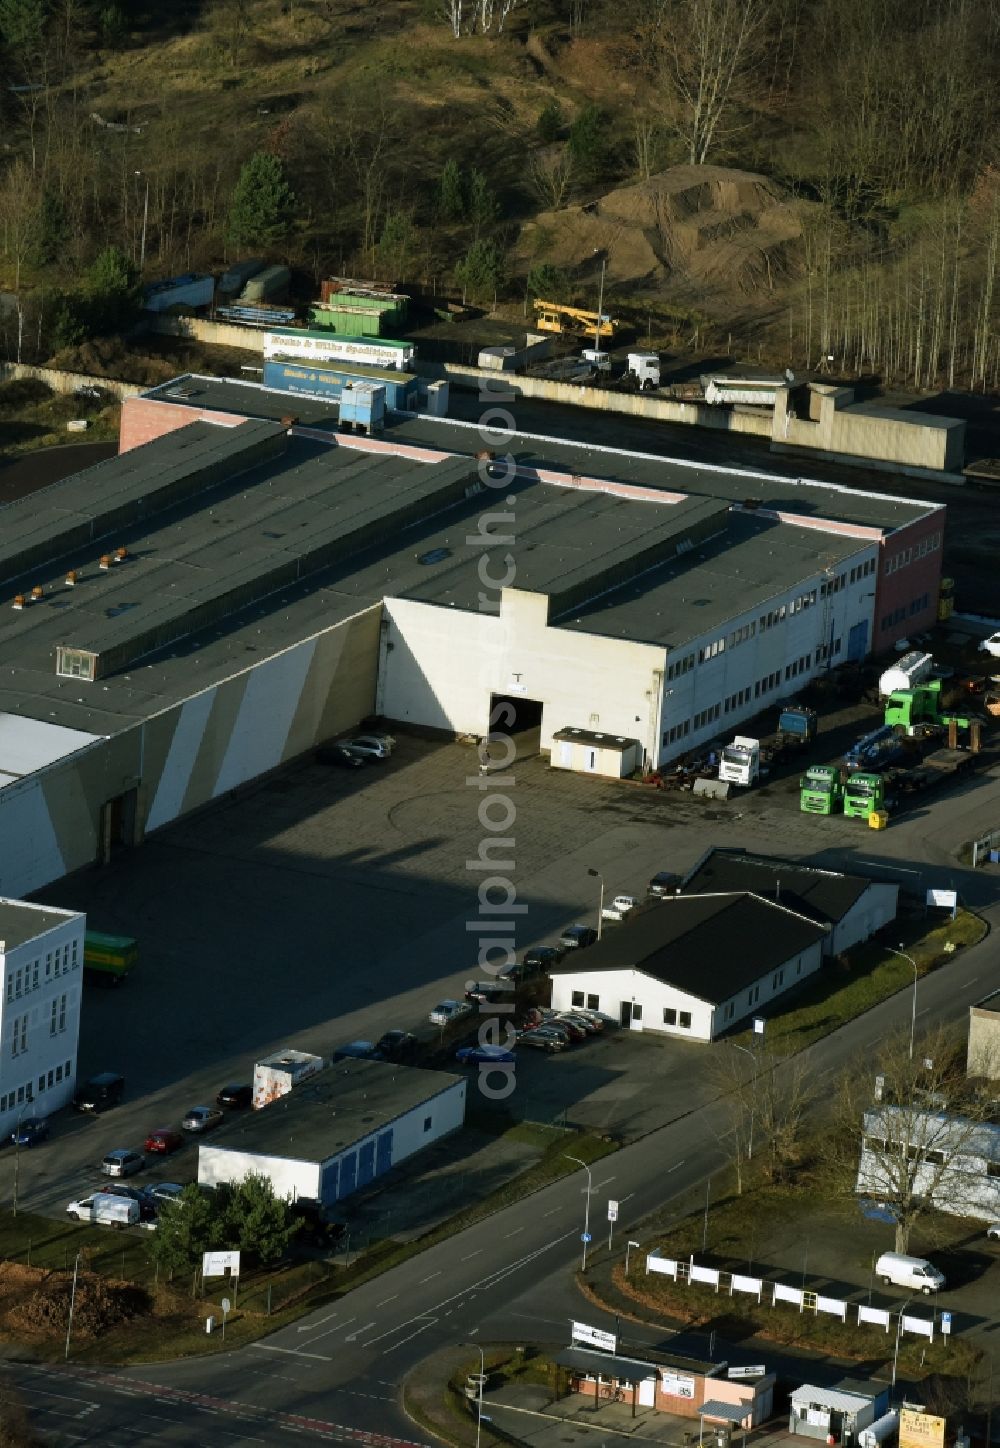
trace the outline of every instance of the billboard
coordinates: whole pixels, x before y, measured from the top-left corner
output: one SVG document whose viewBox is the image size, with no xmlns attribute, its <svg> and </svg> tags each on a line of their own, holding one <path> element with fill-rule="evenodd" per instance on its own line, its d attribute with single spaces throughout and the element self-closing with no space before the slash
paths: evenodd
<svg viewBox="0 0 1000 1448">
<path fill-rule="evenodd" d="M 944 1448 L 946 1418 L 903 1407 L 900 1412 L 899 1433 L 899 1448 Z"/>
</svg>

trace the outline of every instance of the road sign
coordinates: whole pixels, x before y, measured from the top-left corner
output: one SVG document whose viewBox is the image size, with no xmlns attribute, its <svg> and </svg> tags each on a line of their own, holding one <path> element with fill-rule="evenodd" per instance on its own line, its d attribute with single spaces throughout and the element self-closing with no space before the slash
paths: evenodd
<svg viewBox="0 0 1000 1448">
<path fill-rule="evenodd" d="M 619 1204 L 617 1200 L 609 1199 L 607 1206 L 607 1216 L 609 1222 L 614 1222 L 618 1220 L 618 1214 Z"/>
<path fill-rule="evenodd" d="M 942 1311 L 940 1320 L 942 1333 L 946 1335 L 950 1334 L 952 1326 L 952 1314 L 948 1311 Z"/>
<path fill-rule="evenodd" d="M 591 1233 L 586 1232 L 581 1234 L 581 1238 L 582 1242 L 586 1243 L 590 1243 L 592 1239 Z"/>
<path fill-rule="evenodd" d="M 231 1310 L 232 1305 L 230 1299 L 223 1297 L 220 1304 L 221 1308 L 224 1315 L 228 1314 Z"/>
</svg>

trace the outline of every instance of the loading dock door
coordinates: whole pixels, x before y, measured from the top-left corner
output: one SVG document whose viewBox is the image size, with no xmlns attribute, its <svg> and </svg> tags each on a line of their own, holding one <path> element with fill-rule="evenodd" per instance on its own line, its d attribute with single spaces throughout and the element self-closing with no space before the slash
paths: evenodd
<svg viewBox="0 0 1000 1448">
<path fill-rule="evenodd" d="M 347 1197 L 355 1190 L 356 1180 L 356 1170 L 357 1164 L 356 1153 L 352 1151 L 344 1155 L 340 1160 L 340 1174 L 338 1190 L 338 1200 Z"/>
<path fill-rule="evenodd" d="M 390 1169 L 392 1162 L 393 1131 L 389 1129 L 378 1136 L 377 1141 L 376 1164 L 375 1170 L 377 1175 L 381 1175 Z"/>
<path fill-rule="evenodd" d="M 868 635 L 868 620 L 863 620 L 850 629 L 848 637 L 847 659 L 852 662 L 859 661 L 865 657 L 867 651 Z"/>
<path fill-rule="evenodd" d="M 357 1184 L 359 1188 L 370 1182 L 375 1174 L 375 1140 L 369 1140 L 361 1145 L 358 1152 Z"/>
<path fill-rule="evenodd" d="M 136 842 L 137 800 L 137 788 L 132 788 L 109 800 L 102 806 L 100 818 L 99 861 L 103 864 L 107 864 L 115 852 L 121 848 L 134 846 Z"/>
</svg>

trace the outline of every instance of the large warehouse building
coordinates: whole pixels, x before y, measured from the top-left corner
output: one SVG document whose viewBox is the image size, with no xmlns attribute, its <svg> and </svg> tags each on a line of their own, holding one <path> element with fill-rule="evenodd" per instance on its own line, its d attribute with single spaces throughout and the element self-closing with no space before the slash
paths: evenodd
<svg viewBox="0 0 1000 1448">
<path fill-rule="evenodd" d="M 630 756 L 653 766 L 727 731 L 831 664 L 880 645 L 879 612 L 891 606 L 904 573 L 921 593 L 898 607 L 917 628 L 936 603 L 944 509 L 873 495 L 622 456 L 601 459 L 618 478 L 573 471 L 567 458 L 518 449 L 517 475 L 475 460 L 475 430 L 414 419 L 380 439 L 338 436 L 322 403 L 293 420 L 282 413 L 289 400 L 247 385 L 187 379 L 125 404 L 122 454 L 4 508 L 0 566 L 9 601 L 0 621 L 0 891 L 26 894 L 295 757 L 372 713 L 458 733 L 485 734 L 493 705 L 504 699 L 539 727 L 542 750 L 573 728 L 633 740 Z M 579 768 L 597 768 L 589 752 L 578 750 Z"/>
</svg>

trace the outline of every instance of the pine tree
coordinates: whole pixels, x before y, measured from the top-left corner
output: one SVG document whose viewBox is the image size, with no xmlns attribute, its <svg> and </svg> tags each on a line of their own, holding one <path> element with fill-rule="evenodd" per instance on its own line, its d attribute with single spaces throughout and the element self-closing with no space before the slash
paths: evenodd
<svg viewBox="0 0 1000 1448">
<path fill-rule="evenodd" d="M 281 160 L 267 153 L 257 151 L 244 164 L 231 198 L 227 228 L 228 239 L 235 248 L 244 250 L 272 246 L 287 234 L 292 222 L 296 201 L 293 193 L 285 177 Z"/>
</svg>

